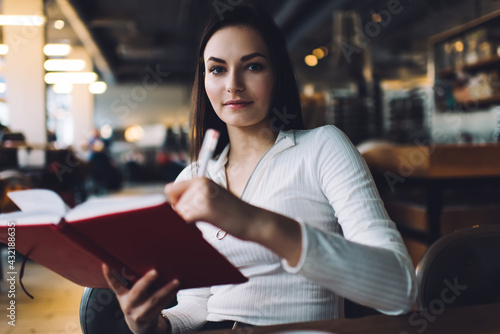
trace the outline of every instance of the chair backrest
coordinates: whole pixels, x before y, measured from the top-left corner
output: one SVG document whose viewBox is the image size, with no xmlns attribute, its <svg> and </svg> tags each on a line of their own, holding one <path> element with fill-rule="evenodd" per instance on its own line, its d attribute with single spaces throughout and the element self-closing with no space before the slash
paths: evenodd
<svg viewBox="0 0 500 334">
<path fill-rule="evenodd" d="M 80 323 L 83 334 L 132 334 L 125 321 L 123 313 L 120 308 L 118 301 L 114 293 L 109 289 L 85 288 L 82 297 L 80 307 Z"/>
<path fill-rule="evenodd" d="M 109 289 L 89 288 L 84 289 L 81 301 L 80 308 L 80 323 L 83 334 L 133 334 L 126 323 L 124 316 L 114 292 Z M 178 303 L 175 297 L 165 308 L 173 307 Z"/>
<path fill-rule="evenodd" d="M 442 310 L 451 307 L 470 305 L 475 305 L 500 302 L 500 225 L 484 225 L 457 231 L 443 236 L 428 248 L 422 257 L 417 267 L 416 272 L 419 288 L 419 294 L 417 300 L 418 309 Z"/>
</svg>

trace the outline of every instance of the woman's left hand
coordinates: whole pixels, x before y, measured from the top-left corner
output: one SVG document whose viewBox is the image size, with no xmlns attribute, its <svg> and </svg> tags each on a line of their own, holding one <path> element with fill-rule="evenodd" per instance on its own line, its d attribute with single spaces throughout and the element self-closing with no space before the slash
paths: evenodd
<svg viewBox="0 0 500 334">
<path fill-rule="evenodd" d="M 198 177 L 194 179 L 166 184 L 165 191 L 175 211 L 187 222 L 192 223 L 199 221 L 209 222 L 236 237 L 245 240 L 251 239 L 255 223 L 259 220 L 255 219 L 259 209 L 241 200 L 227 190 L 221 187 L 211 180 L 204 177 Z"/>
</svg>

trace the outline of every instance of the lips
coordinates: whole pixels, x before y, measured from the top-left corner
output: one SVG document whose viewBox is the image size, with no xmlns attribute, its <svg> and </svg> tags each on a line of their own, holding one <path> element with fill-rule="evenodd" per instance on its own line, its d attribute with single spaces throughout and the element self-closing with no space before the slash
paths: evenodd
<svg viewBox="0 0 500 334">
<path fill-rule="evenodd" d="M 253 101 L 237 100 L 230 100 L 225 102 L 224 101 L 223 105 L 232 108 L 244 108 L 248 106 L 253 103 Z"/>
</svg>

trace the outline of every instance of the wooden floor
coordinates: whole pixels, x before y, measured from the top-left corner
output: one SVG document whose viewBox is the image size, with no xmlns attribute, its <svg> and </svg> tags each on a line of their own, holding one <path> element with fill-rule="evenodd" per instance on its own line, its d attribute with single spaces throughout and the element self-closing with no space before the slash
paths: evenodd
<svg viewBox="0 0 500 334">
<path fill-rule="evenodd" d="M 79 319 L 79 304 L 84 288 L 77 285 L 61 277 L 47 269 L 33 262 L 27 262 L 23 279 L 23 283 L 26 289 L 35 299 L 30 299 L 22 290 L 18 283 L 16 287 L 15 298 L 9 298 L 6 277 L 2 280 L 1 286 L 0 315 L 0 333 L 28 334 L 32 333 L 41 334 L 81 334 Z M 8 325 L 7 310 L 10 300 L 15 300 L 16 311 L 15 327 Z M 18 271 L 22 264 L 18 263 L 17 267 Z"/>
</svg>

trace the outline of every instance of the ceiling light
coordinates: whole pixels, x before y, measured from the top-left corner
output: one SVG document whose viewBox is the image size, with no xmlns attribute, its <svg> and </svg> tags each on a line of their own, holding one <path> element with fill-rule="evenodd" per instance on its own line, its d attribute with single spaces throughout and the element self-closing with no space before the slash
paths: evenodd
<svg viewBox="0 0 500 334">
<path fill-rule="evenodd" d="M 57 94 L 67 94 L 71 93 L 73 89 L 73 85 L 70 83 L 57 83 L 52 86 L 53 91 Z"/>
<path fill-rule="evenodd" d="M 54 28 L 60 30 L 64 28 L 65 24 L 66 23 L 62 20 L 56 20 L 54 23 Z"/>
<path fill-rule="evenodd" d="M 76 59 L 51 59 L 46 61 L 45 60 L 44 66 L 45 70 L 50 71 L 80 71 L 84 69 L 85 65 L 86 64 L 84 60 Z"/>
<path fill-rule="evenodd" d="M 68 55 L 71 50 L 71 46 L 67 44 L 49 44 L 45 45 L 43 50 L 45 55 L 48 56 L 64 56 Z"/>
<path fill-rule="evenodd" d="M 76 72 L 56 73 L 52 72 L 45 75 L 45 82 L 48 84 L 64 83 L 83 84 L 89 84 L 96 81 L 98 77 L 96 73 L 92 72 Z"/>
<path fill-rule="evenodd" d="M 44 16 L 34 15 L 0 15 L 0 25 L 5 26 L 40 26 L 44 24 L 45 20 Z"/>
<path fill-rule="evenodd" d="M 9 49 L 8 45 L 4 44 L 0 44 L 0 55 L 5 55 L 7 54 Z"/>
<path fill-rule="evenodd" d="M 107 85 L 105 82 L 101 81 L 97 81 L 92 83 L 89 85 L 89 92 L 93 94 L 100 94 L 104 93 L 107 89 Z"/>
<path fill-rule="evenodd" d="M 310 66 L 316 66 L 318 63 L 318 58 L 316 56 L 312 55 L 307 55 L 304 60 L 307 65 Z"/>
</svg>

